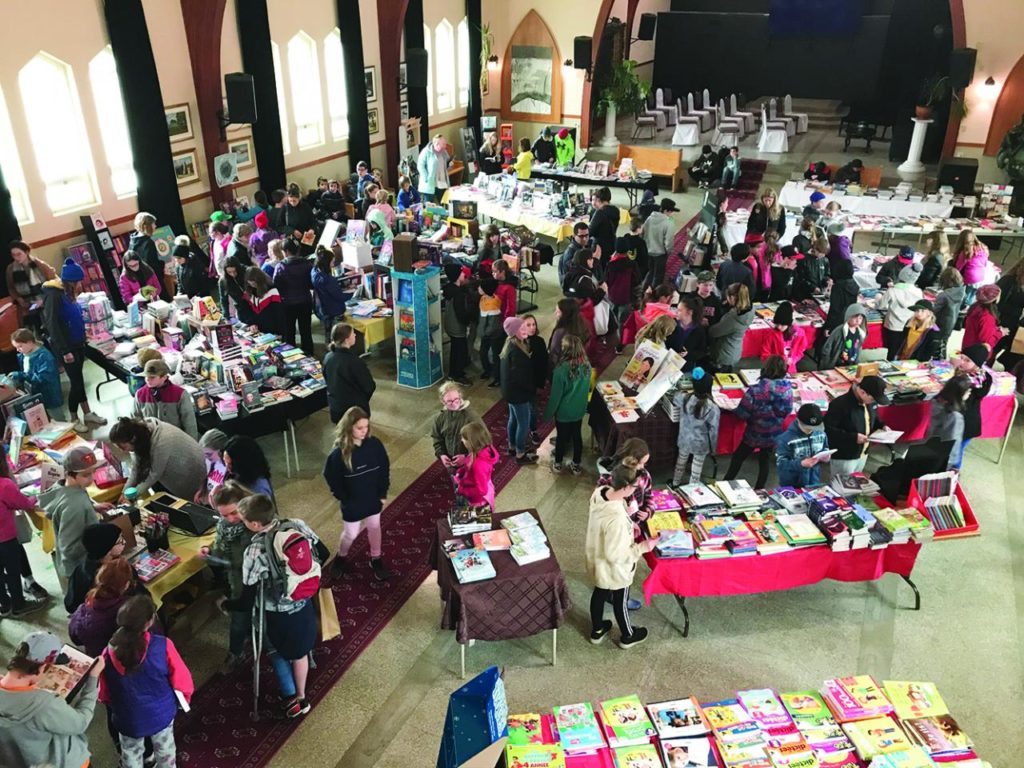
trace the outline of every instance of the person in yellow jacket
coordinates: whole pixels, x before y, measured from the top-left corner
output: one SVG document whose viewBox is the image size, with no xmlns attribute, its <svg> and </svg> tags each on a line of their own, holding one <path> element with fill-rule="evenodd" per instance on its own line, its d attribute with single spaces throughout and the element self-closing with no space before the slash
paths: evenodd
<svg viewBox="0 0 1024 768">
<path fill-rule="evenodd" d="M 524 181 L 529 180 L 531 176 L 532 164 L 534 157 L 530 147 L 530 141 L 526 138 L 522 138 L 519 143 L 520 151 L 515 162 L 510 165 L 510 171 L 515 172 L 519 181 Z"/>
<path fill-rule="evenodd" d="M 594 585 L 590 606 L 592 626 L 589 642 L 599 645 L 611 631 L 612 622 L 604 619 L 604 605 L 610 601 L 621 635 L 619 645 L 623 650 L 644 643 L 648 636 L 648 629 L 631 625 L 628 609 L 629 589 L 632 584 L 638 560 L 655 546 L 656 539 L 636 543 L 634 539 L 634 525 L 630 518 L 626 501 L 634 493 L 636 486 L 636 470 L 620 464 L 612 472 L 610 485 L 602 485 L 595 490 L 591 498 L 585 545 L 585 560 L 588 577 Z"/>
</svg>

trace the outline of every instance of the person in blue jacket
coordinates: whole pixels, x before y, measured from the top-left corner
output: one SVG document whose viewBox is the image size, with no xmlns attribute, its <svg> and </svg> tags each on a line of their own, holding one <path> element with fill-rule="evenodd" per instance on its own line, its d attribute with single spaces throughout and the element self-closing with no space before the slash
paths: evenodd
<svg viewBox="0 0 1024 768">
<path fill-rule="evenodd" d="M 334 324 L 344 316 L 346 309 L 346 302 L 351 298 L 352 294 L 344 291 L 338 279 L 333 273 L 334 252 L 323 246 L 318 246 L 314 267 L 311 274 L 312 281 L 315 313 L 323 325 L 325 345 L 330 344 L 331 332 Z"/>
<path fill-rule="evenodd" d="M 12 334 L 12 343 L 18 354 L 18 370 L 9 375 L 16 384 L 26 384 L 32 394 L 42 394 L 44 406 L 52 421 L 65 421 L 63 409 L 64 403 L 59 370 L 54 355 L 37 341 L 32 330 L 21 327 Z"/>
<path fill-rule="evenodd" d="M 820 463 L 829 459 L 820 459 L 815 456 L 828 449 L 828 442 L 824 427 L 824 419 L 820 408 L 812 403 L 804 403 L 797 412 L 797 417 L 776 440 L 776 459 L 780 486 L 806 487 L 820 483 Z"/>
</svg>

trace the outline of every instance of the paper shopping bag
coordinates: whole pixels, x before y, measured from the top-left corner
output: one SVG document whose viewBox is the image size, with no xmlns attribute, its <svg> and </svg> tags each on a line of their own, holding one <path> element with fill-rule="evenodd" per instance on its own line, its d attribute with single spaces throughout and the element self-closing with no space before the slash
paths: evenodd
<svg viewBox="0 0 1024 768">
<path fill-rule="evenodd" d="M 1011 348 L 1011 354 L 1024 354 L 1024 325 L 1023 325 L 1017 329 L 1017 330 L 1012 341 Z"/>
<path fill-rule="evenodd" d="M 320 629 L 320 641 L 327 641 L 340 636 L 340 624 L 332 591 L 328 589 L 320 589 L 317 594 Z"/>
</svg>

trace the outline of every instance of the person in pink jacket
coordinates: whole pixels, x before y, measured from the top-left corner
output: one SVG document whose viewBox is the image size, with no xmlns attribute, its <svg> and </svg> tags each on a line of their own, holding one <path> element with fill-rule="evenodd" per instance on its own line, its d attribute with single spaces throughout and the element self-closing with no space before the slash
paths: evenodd
<svg viewBox="0 0 1024 768">
<path fill-rule="evenodd" d="M 971 229 L 964 229 L 960 233 L 953 250 L 955 268 L 963 274 L 964 282 L 967 287 L 965 298 L 965 306 L 970 306 L 974 301 L 978 289 L 985 279 L 989 260 L 988 250 L 977 238 Z"/>
<path fill-rule="evenodd" d="M 133 298 L 144 286 L 149 285 L 155 289 L 157 299 L 161 291 L 160 280 L 150 267 L 142 261 L 138 254 L 132 250 L 127 250 L 124 255 L 123 269 L 118 282 L 120 294 L 126 306 L 131 304 Z"/>
<path fill-rule="evenodd" d="M 760 356 L 763 362 L 772 356 L 779 356 L 786 362 L 788 373 L 792 374 L 797 372 L 797 364 L 802 358 L 810 345 L 803 329 L 794 324 L 792 305 L 788 302 L 782 302 L 774 314 L 773 327 L 765 337 Z"/>
<path fill-rule="evenodd" d="M 0 468 L 0 616 L 13 616 L 17 618 L 43 607 L 45 602 L 25 597 L 22 580 L 23 574 L 22 563 L 26 562 L 22 546 L 18 540 L 15 510 L 31 510 L 37 507 L 37 501 L 27 497 L 20 492 L 17 483 L 11 478 L 8 461 L 3 457 Z"/>
<path fill-rule="evenodd" d="M 460 431 L 460 437 L 468 452 L 468 459 L 456 470 L 455 479 L 457 494 L 465 498 L 470 505 L 477 506 L 487 503 L 493 511 L 495 504 L 495 489 L 492 477 L 494 467 L 500 459 L 500 454 L 493 446 L 491 433 L 482 421 L 478 420 L 465 424 Z"/>
<path fill-rule="evenodd" d="M 988 349 L 990 361 L 994 350 L 999 341 L 1008 333 L 1007 329 L 999 326 L 996 306 L 1000 298 L 1001 290 L 996 284 L 982 285 L 977 291 L 976 301 L 967 312 L 964 322 L 964 337 L 962 343 L 962 349 L 977 344 L 982 344 Z"/>
</svg>

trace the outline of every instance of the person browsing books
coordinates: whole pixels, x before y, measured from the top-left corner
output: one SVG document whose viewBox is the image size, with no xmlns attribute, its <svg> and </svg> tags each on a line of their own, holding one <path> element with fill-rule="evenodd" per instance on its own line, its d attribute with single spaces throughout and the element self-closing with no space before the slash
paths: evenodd
<svg viewBox="0 0 1024 768">
<path fill-rule="evenodd" d="M 56 360 L 51 352 L 45 347 L 38 343 L 32 330 L 21 327 L 12 334 L 11 341 L 18 354 L 18 369 L 10 374 L 10 378 L 18 385 L 26 385 L 31 393 L 41 395 L 47 413 L 53 421 L 64 421 L 66 417 L 63 406 L 64 402 L 59 372 Z"/>
<path fill-rule="evenodd" d="M 820 462 L 829 462 L 827 436 L 824 430 L 824 419 L 820 408 L 812 403 L 806 403 L 798 410 L 796 420 L 775 440 L 776 461 L 780 486 L 806 487 L 820 483 Z"/>
<path fill-rule="evenodd" d="M 126 542 L 119 527 L 110 522 L 102 522 L 88 525 L 83 532 L 82 539 L 87 558 L 75 568 L 68 580 L 68 585 L 64 600 L 65 609 L 71 615 L 84 602 L 88 593 L 95 585 L 98 572 L 105 564 L 123 558 Z M 128 594 L 148 594 L 148 591 L 132 570 L 133 581 Z"/>
<path fill-rule="evenodd" d="M 175 426 L 152 419 L 134 419 L 121 417 L 110 431 L 110 440 L 122 450 L 133 454 L 133 463 L 124 488 L 135 487 L 140 497 L 147 495 L 150 490 L 164 490 L 181 499 L 193 499 L 198 492 L 204 488 L 208 476 L 203 450 L 196 441 Z"/>
<path fill-rule="evenodd" d="M 561 338 L 559 356 L 559 362 L 556 366 L 552 377 L 551 390 L 544 414 L 544 421 L 554 418 L 557 430 L 551 468 L 554 473 L 560 473 L 563 467 L 562 463 L 568 449 L 572 447 L 572 459 L 568 469 L 575 475 L 582 473 L 582 421 L 587 409 L 592 368 L 587 357 L 581 340 L 573 334 L 564 334 Z"/>
<path fill-rule="evenodd" d="M 692 457 L 692 464 L 689 477 L 689 483 L 699 483 L 706 456 L 717 454 L 717 447 L 720 417 L 720 408 L 711 400 L 713 380 L 713 374 L 698 366 L 692 373 L 693 390 L 691 394 L 678 393 L 672 403 L 680 409 L 679 431 L 677 441 L 678 455 L 673 475 L 672 485 L 676 486 L 681 485 L 688 460 Z"/>
<path fill-rule="evenodd" d="M 836 451 L 831 458 L 831 470 L 833 475 L 847 475 L 863 471 L 867 460 L 870 433 L 885 426 L 877 414 L 877 405 L 886 405 L 890 402 L 885 392 L 885 382 L 880 376 L 869 375 L 854 383 L 848 392 L 836 398 L 830 403 L 824 421 L 828 444 Z"/>
<path fill-rule="evenodd" d="M 761 360 L 765 361 L 773 356 L 781 357 L 786 363 L 788 373 L 793 374 L 797 372 L 797 364 L 803 357 L 809 346 L 804 329 L 794 323 L 794 314 L 793 307 L 787 300 L 780 303 L 774 314 L 773 325 L 765 336 L 760 354 Z"/>
<path fill-rule="evenodd" d="M 739 418 L 746 421 L 747 425 L 740 443 L 732 457 L 724 479 L 728 481 L 736 478 L 746 458 L 756 451 L 758 455 L 758 474 L 754 488 L 762 488 L 766 486 L 770 465 L 771 455 L 776 439 L 784 430 L 784 421 L 792 410 L 792 387 L 786 377 L 786 363 L 781 357 L 771 356 L 764 361 L 759 379 L 747 389 L 734 413 Z"/>
<path fill-rule="evenodd" d="M 465 499 L 468 504 L 475 507 L 486 504 L 493 510 L 495 506 L 495 489 L 492 477 L 495 465 L 500 461 L 500 454 L 494 447 L 491 433 L 482 421 L 474 420 L 461 428 L 460 437 L 467 457 L 457 468 L 455 474 L 456 493 Z"/>
<path fill-rule="evenodd" d="M 45 601 L 25 597 L 22 579 L 24 575 L 22 564 L 25 558 L 24 550 L 18 539 L 18 528 L 15 516 L 16 510 L 32 510 L 36 508 L 36 501 L 22 494 L 16 482 L 12 478 L 9 464 L 5 459 L 0 468 L 0 577 L 0 616 L 9 616 L 20 617 L 45 606 Z"/>
<path fill-rule="evenodd" d="M 170 381 L 170 370 L 165 361 L 161 358 L 147 361 L 143 370 L 145 385 L 137 391 L 132 414 L 135 419 L 152 418 L 172 425 L 188 434 L 194 441 L 199 439 L 195 405 L 192 396 L 185 389 Z"/>
</svg>

